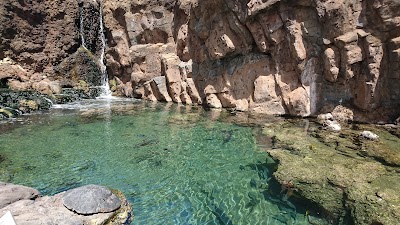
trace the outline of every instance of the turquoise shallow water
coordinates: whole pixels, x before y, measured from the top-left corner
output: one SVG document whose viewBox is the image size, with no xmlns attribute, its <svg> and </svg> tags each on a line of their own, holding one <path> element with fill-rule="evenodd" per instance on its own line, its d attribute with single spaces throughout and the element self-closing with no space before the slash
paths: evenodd
<svg viewBox="0 0 400 225">
<path fill-rule="evenodd" d="M 0 138 L 1 154 L 4 159 L 0 164 L 0 180 L 30 186 L 38 189 L 44 194 L 54 194 L 72 188 L 87 184 L 99 184 L 121 190 L 132 204 L 135 216 L 133 224 L 308 224 L 303 209 L 297 208 L 280 196 L 273 196 L 268 190 L 270 175 L 269 167 L 272 163 L 267 154 L 258 147 L 251 127 L 246 127 L 211 119 L 213 115 L 198 108 L 190 108 L 173 105 L 150 105 L 125 101 L 116 103 L 94 102 L 90 104 L 72 105 L 41 115 L 34 115 L 23 118 L 21 123 L 2 125 Z"/>
</svg>

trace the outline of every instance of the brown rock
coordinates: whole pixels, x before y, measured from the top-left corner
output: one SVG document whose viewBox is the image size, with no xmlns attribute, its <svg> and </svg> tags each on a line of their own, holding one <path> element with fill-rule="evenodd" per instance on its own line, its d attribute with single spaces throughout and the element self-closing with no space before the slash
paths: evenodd
<svg viewBox="0 0 400 225">
<path fill-rule="evenodd" d="M 144 90 L 142 95 L 143 99 L 151 101 L 157 101 L 157 99 L 153 92 L 151 85 L 151 82 L 146 82 L 143 86 L 143 88 Z"/>
<path fill-rule="evenodd" d="M 216 95 L 214 94 L 211 94 L 207 95 L 206 101 L 207 105 L 211 108 L 222 108 L 222 105 L 220 101 Z"/>
<path fill-rule="evenodd" d="M 154 95 L 158 101 L 169 102 L 173 101 L 172 100 L 168 92 L 167 87 L 166 81 L 166 77 L 162 76 L 160 76 L 152 79 L 151 83 L 151 87 Z"/>
<path fill-rule="evenodd" d="M 29 82 L 22 82 L 18 80 L 13 79 L 9 79 L 7 84 L 8 86 L 11 90 L 20 91 L 24 91 L 28 90 L 32 88 L 32 84 Z"/>
<path fill-rule="evenodd" d="M 183 101 L 179 98 L 182 92 L 182 83 L 181 72 L 179 67 L 180 61 L 177 55 L 173 54 L 165 54 L 161 56 L 162 58 L 162 69 L 165 74 L 163 74 L 166 78 L 169 93 L 171 97 L 174 102 L 181 102 Z"/>
<path fill-rule="evenodd" d="M 310 114 L 310 102 L 309 97 L 305 89 L 301 87 L 299 87 L 292 92 L 287 95 L 284 99 L 286 105 L 291 115 L 309 116 Z"/>
<path fill-rule="evenodd" d="M 201 104 L 202 104 L 202 100 L 194 83 L 192 78 L 187 78 L 186 83 L 187 86 L 186 89 L 191 99 L 192 103 Z"/>
<path fill-rule="evenodd" d="M 330 82 L 336 82 L 338 78 L 339 74 L 340 63 L 340 59 L 339 50 L 335 47 L 331 47 L 333 48 L 327 48 L 324 52 L 324 63 L 325 75 L 325 79 L 329 81 Z"/>
<path fill-rule="evenodd" d="M 332 114 L 335 120 L 339 121 L 340 122 L 346 122 L 344 123 L 350 122 L 354 120 L 354 114 L 352 110 L 348 108 L 341 105 L 338 105 L 333 109 Z"/>
</svg>

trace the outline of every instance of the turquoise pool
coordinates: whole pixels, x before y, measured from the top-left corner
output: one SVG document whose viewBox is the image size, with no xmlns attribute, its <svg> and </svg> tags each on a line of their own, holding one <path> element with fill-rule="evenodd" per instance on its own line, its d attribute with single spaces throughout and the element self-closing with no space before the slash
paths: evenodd
<svg viewBox="0 0 400 225">
<path fill-rule="evenodd" d="M 33 187 L 49 195 L 86 184 L 98 184 L 121 190 L 132 204 L 135 216 L 133 224 L 253 224 L 309 224 L 304 209 L 295 206 L 279 194 L 272 194 L 269 186 L 274 163 L 265 152 L 257 145 L 253 127 L 235 125 L 215 116 L 214 112 L 195 107 L 125 101 L 98 100 L 58 107 L 46 113 L 21 117 L 17 122 L 0 124 L 0 141 L 2 161 L 0 163 L 0 180 Z"/>
</svg>

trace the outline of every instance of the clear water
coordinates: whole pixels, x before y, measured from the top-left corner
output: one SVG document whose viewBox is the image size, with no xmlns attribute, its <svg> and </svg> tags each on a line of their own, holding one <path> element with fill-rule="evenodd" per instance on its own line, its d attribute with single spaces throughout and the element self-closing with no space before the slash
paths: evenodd
<svg viewBox="0 0 400 225">
<path fill-rule="evenodd" d="M 257 146 L 253 128 L 240 126 L 229 123 L 211 119 L 211 112 L 206 112 L 200 109 L 173 105 L 148 105 L 128 101 L 111 103 L 98 101 L 85 104 L 59 107 L 46 114 L 24 117 L 21 123 L 0 125 L 0 153 L 4 158 L 0 165 L 0 180 L 35 187 L 44 194 L 54 194 L 68 189 L 87 184 L 99 184 L 121 190 L 132 204 L 135 217 L 133 224 L 308 224 L 304 209 L 297 208 L 281 196 L 274 196 L 268 191 L 270 158 Z"/>
</svg>

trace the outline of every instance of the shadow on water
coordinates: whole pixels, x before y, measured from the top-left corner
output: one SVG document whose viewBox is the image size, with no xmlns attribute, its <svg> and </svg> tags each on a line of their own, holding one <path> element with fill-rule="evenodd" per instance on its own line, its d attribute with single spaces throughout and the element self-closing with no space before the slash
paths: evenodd
<svg viewBox="0 0 400 225">
<path fill-rule="evenodd" d="M 233 223 L 232 221 L 222 207 L 220 207 L 218 203 L 212 193 L 212 190 L 209 192 L 203 189 L 201 192 L 206 195 L 205 200 L 207 207 L 214 216 L 216 221 L 218 224 L 219 225 L 233 225 Z"/>
<path fill-rule="evenodd" d="M 276 204 L 282 213 L 278 214 L 272 215 L 272 219 L 284 224 L 295 224 L 300 223 L 296 214 L 301 214 L 305 216 L 305 220 L 307 220 L 308 224 L 328 224 L 328 222 L 320 217 L 327 213 L 321 211 L 320 207 L 313 202 L 291 192 L 295 190 L 288 190 L 284 187 L 274 178 L 273 174 L 277 169 L 278 164 L 270 158 L 267 158 L 265 162 L 257 161 L 259 162 L 253 164 L 241 165 L 240 170 L 252 170 L 257 172 L 259 178 L 259 182 L 252 178 L 250 182 L 250 187 L 257 189 L 263 196 L 264 200 L 272 202 Z M 246 204 L 246 208 L 249 208 L 251 213 L 254 207 L 261 201 L 255 192 L 249 192 L 248 196 L 251 200 Z"/>
</svg>

